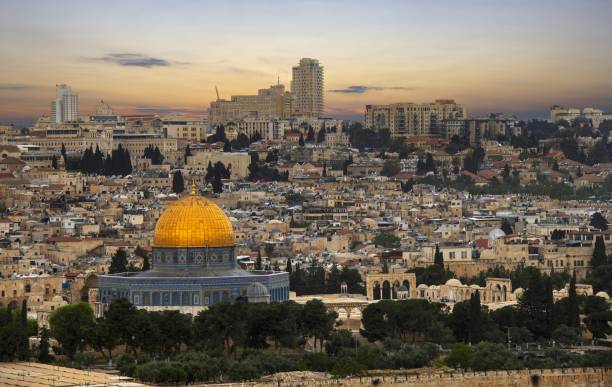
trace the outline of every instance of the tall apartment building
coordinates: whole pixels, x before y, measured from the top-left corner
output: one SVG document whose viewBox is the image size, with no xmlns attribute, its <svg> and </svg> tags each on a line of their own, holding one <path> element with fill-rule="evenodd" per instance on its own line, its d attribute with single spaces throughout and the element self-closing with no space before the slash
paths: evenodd
<svg viewBox="0 0 612 387">
<path fill-rule="evenodd" d="M 65 84 L 56 85 L 56 98 L 51 103 L 51 124 L 57 124 L 67 122 L 78 121 L 79 117 L 78 106 L 78 94 L 73 92 L 69 86 Z"/>
<path fill-rule="evenodd" d="M 290 116 L 290 104 L 291 100 L 289 92 L 286 92 L 284 85 L 274 85 L 267 89 L 259 89 L 257 95 L 244 95 L 232 96 L 230 100 L 219 99 L 210 103 L 209 119 L 211 125 L 218 125 L 245 119 L 267 120 L 284 118 Z"/>
<path fill-rule="evenodd" d="M 316 59 L 306 58 L 302 58 L 297 66 L 293 66 L 292 73 L 291 89 L 292 99 L 292 112 L 294 116 L 319 117 L 323 116 L 324 104 L 324 83 L 323 68 Z"/>
<path fill-rule="evenodd" d="M 386 105 L 366 105 L 365 118 L 365 127 L 373 130 L 388 129 L 391 135 L 400 137 L 408 136 L 436 135 L 441 134 L 443 121 L 453 119 L 462 119 L 467 117 L 467 112 L 465 106 L 458 104 L 453 100 L 439 99 L 432 103 L 398 103 Z"/>
</svg>

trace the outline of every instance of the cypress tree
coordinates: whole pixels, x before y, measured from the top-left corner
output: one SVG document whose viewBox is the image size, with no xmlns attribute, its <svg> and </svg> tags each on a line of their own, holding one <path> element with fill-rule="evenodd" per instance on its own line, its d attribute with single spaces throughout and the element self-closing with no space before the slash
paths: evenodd
<svg viewBox="0 0 612 387">
<path fill-rule="evenodd" d="M 547 275 L 545 285 L 545 321 L 546 325 L 545 336 L 549 338 L 554 328 L 554 306 L 553 291 L 552 280 L 550 276 Z"/>
<path fill-rule="evenodd" d="M 470 296 L 469 305 L 469 321 L 468 332 L 469 342 L 475 344 L 481 341 L 481 334 L 483 326 L 481 305 L 479 292 L 478 290 Z"/>
<path fill-rule="evenodd" d="M 262 270 L 262 261 L 261 252 L 258 250 L 257 256 L 255 264 L 255 270 Z"/>
<path fill-rule="evenodd" d="M 305 143 L 304 139 L 303 134 L 300 134 L 299 140 L 298 144 L 299 142 L 299 145 L 303 147 L 304 145 L 305 147 Z"/>
<path fill-rule="evenodd" d="M 325 141 L 326 133 L 324 128 L 321 128 L 317 134 L 317 143 L 322 143 Z"/>
<path fill-rule="evenodd" d="M 50 338 L 50 330 L 45 327 L 43 327 L 40 332 L 40 343 L 38 349 L 38 361 L 42 363 L 52 363 L 53 358 L 50 354 L 50 346 L 49 342 Z"/>
<path fill-rule="evenodd" d="M 110 154 L 107 154 L 105 160 L 104 158 L 103 174 L 106 176 L 112 176 L 113 174 L 113 165 L 112 158 Z"/>
<path fill-rule="evenodd" d="M 207 183 L 211 183 L 213 181 L 214 177 L 215 170 L 213 166 L 211 161 L 209 161 L 207 168 L 207 172 L 205 176 L 205 180 Z"/>
<path fill-rule="evenodd" d="M 27 301 L 25 298 L 22 302 L 20 318 L 21 325 L 23 328 L 27 328 Z"/>
<path fill-rule="evenodd" d="M 131 162 L 131 157 L 129 152 L 130 151 L 126 149 L 124 153 L 125 167 L 124 172 L 126 173 L 123 175 L 131 175 L 133 170 Z"/>
<path fill-rule="evenodd" d="M 434 257 L 434 264 L 439 266 L 442 267 L 443 267 L 443 255 L 439 248 L 439 246 L 437 243 L 436 246 Z"/>
<path fill-rule="evenodd" d="M 314 130 L 312 126 L 309 126 L 307 134 L 306 141 L 307 142 L 313 143 L 315 141 L 315 137 Z"/>
<path fill-rule="evenodd" d="M 291 259 L 288 258 L 287 261 L 287 263 L 285 271 L 291 275 L 292 271 L 292 266 Z"/>
<path fill-rule="evenodd" d="M 94 155 L 94 159 L 95 173 L 97 174 L 101 174 L 103 173 L 104 165 L 104 159 L 101 151 L 100 150 L 98 145 L 97 144 L 96 149 Z"/>
<path fill-rule="evenodd" d="M 192 156 L 192 153 L 189 145 L 188 143 L 185 149 L 185 152 L 184 161 L 186 165 L 189 156 Z"/>
<path fill-rule="evenodd" d="M 174 172 L 173 176 L 172 187 L 172 191 L 177 194 L 183 193 L 184 189 L 184 180 L 182 174 L 179 170 L 178 170 Z"/>
<path fill-rule="evenodd" d="M 607 262 L 606 250 L 603 238 L 602 236 L 597 236 L 595 242 L 591 263 L 591 266 L 594 268 L 606 264 Z"/>
<path fill-rule="evenodd" d="M 28 360 L 29 356 L 29 337 L 27 319 L 27 301 L 24 299 L 22 302 L 20 313 L 20 326 L 17 332 L 15 332 L 19 337 L 19 343 L 17 349 L 17 355 L 20 360 Z"/>
<path fill-rule="evenodd" d="M 574 269 L 570 282 L 568 292 L 568 305 L 567 326 L 574 328 L 580 328 L 579 310 L 576 289 L 576 274 Z"/>
</svg>

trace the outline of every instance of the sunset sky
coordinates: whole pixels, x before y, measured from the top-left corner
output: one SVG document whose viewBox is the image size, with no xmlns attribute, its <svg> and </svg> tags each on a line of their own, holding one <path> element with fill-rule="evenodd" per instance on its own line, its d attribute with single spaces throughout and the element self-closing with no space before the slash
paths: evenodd
<svg viewBox="0 0 612 387">
<path fill-rule="evenodd" d="M 544 116 L 550 105 L 593 106 L 612 111 L 612 1 L 520 1 L 460 1 L 208 1 L 0 1 L 0 122 L 48 115 L 55 83 L 68 83 L 79 95 L 81 115 L 91 112 L 97 100 L 104 99 L 119 113 L 164 112 L 204 113 L 215 96 L 215 84 L 225 99 L 234 94 L 251 94 L 278 81 L 289 87 L 291 68 L 302 57 L 318 58 L 325 69 L 326 115 L 361 119 L 365 104 L 397 102 L 422 102 L 448 97 L 467 105 L 470 115 L 501 111 L 514 113 L 523 118 Z"/>
</svg>

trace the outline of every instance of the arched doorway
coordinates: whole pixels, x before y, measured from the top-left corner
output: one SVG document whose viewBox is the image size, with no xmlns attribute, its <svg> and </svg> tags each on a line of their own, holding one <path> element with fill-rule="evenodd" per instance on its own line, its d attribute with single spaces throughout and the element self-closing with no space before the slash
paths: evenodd
<svg viewBox="0 0 612 387">
<path fill-rule="evenodd" d="M 382 299 L 391 299 L 391 287 L 389 281 L 385 280 L 383 283 L 382 290 Z"/>
<path fill-rule="evenodd" d="M 402 283 L 403 286 L 405 286 L 408 292 L 408 297 L 410 297 L 410 284 L 408 280 L 404 280 Z"/>
<path fill-rule="evenodd" d="M 399 289 L 400 285 L 399 281 L 397 280 L 395 281 L 394 281 L 392 289 L 392 299 L 396 299 L 398 298 L 398 294 L 397 293 Z"/>
<path fill-rule="evenodd" d="M 381 287 L 379 283 L 377 282 L 374 283 L 373 292 L 373 299 L 376 300 L 380 300 L 381 298 Z"/>
</svg>

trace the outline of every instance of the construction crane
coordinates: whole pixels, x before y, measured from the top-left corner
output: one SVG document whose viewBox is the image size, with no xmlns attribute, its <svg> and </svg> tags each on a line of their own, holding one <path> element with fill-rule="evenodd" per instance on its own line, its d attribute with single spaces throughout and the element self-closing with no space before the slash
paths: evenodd
<svg viewBox="0 0 612 387">
<path fill-rule="evenodd" d="M 215 84 L 215 88 L 217 99 L 218 102 L 220 99 L 220 98 L 217 86 Z"/>
</svg>

